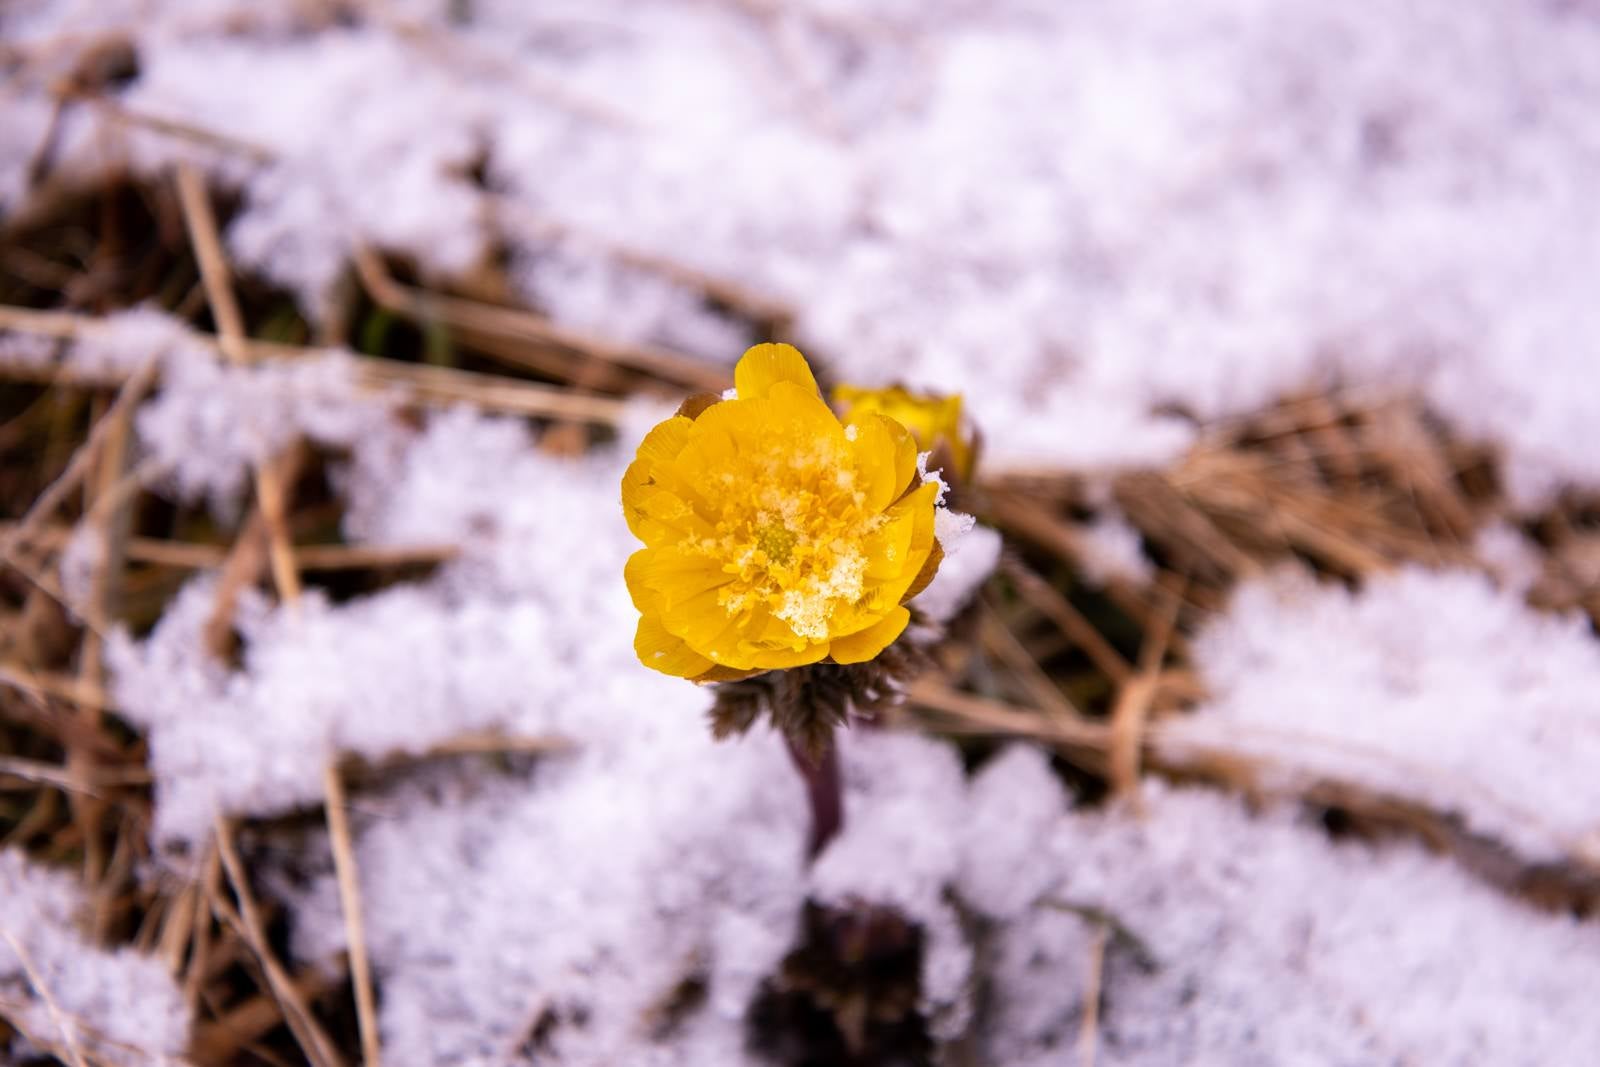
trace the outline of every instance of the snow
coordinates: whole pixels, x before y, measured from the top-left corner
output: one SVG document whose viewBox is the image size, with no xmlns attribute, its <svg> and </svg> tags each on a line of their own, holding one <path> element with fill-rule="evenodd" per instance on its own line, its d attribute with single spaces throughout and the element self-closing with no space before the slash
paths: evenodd
<svg viewBox="0 0 1600 1067">
<path fill-rule="evenodd" d="M 621 752 L 586 749 L 534 769 L 531 783 L 479 773 L 386 797 L 361 834 L 357 854 L 365 894 L 368 940 L 383 991 L 382 1020 L 386 1057 L 398 1064 L 538 1062 L 572 1064 L 647 1062 L 651 1017 L 681 983 L 698 976 L 706 982 L 707 1002 L 680 1039 L 689 1045 L 683 1057 L 648 1062 L 736 1062 L 742 1012 L 757 984 L 782 958 L 801 899 L 806 810 L 799 779 L 786 767 L 782 745 L 769 735 L 718 746 L 701 730 L 674 729 L 684 720 L 667 711 L 650 741 Z M 326 882 L 298 909 L 298 951 L 318 960 L 342 947 L 344 931 L 333 886 Z M 546 1011 L 555 1023 L 537 1055 L 519 1050 Z"/>
<path fill-rule="evenodd" d="M 357 4 L 341 19 L 297 1 L 17 0 L 0 13 L 10 81 L 0 99 L 0 214 L 34 207 L 27 172 L 50 119 L 45 87 L 92 32 L 125 28 L 138 44 L 141 75 L 116 95 L 119 107 L 226 134 L 232 149 L 122 123 L 109 108 L 66 108 L 52 176 L 82 182 L 122 162 L 153 182 L 182 157 L 243 195 L 224 237 L 235 264 L 289 290 L 313 320 L 330 316 L 358 244 L 410 258 L 425 284 L 457 281 L 503 253 L 512 296 L 567 326 L 731 363 L 753 330 L 649 257 L 737 281 L 794 309 L 794 340 L 850 381 L 962 391 L 990 469 L 1063 465 L 1093 472 L 1170 461 L 1194 440 L 1194 420 L 1242 413 L 1285 394 L 1336 385 L 1419 393 L 1460 431 L 1498 446 L 1514 501 L 1535 509 L 1567 485 L 1600 486 L 1594 295 L 1600 244 L 1584 221 L 1600 176 L 1600 21 L 1585 5 L 1423 0 L 1398 7 L 1228 0 L 954 3 L 628 5 L 617 1 Z M 328 760 L 424 753 L 463 734 L 562 738 L 568 747 L 533 759 L 460 760 L 419 770 L 356 804 L 357 854 L 388 1059 L 395 1063 L 744 1063 L 744 1009 L 792 944 L 805 900 L 891 902 L 923 935 L 922 1010 L 940 1039 L 973 1031 L 986 1061 L 1023 1067 L 1077 1058 L 1098 908 L 1126 927 L 1107 939 L 1098 1063 L 1577 1063 L 1600 1042 L 1593 1015 L 1597 927 L 1530 911 L 1415 846 L 1337 843 L 1287 810 L 1248 811 L 1236 798 L 1145 784 L 1140 804 L 1074 812 L 1040 752 L 1012 747 L 969 776 L 948 744 L 862 729 L 842 738 L 846 827 L 810 867 L 804 794 L 777 739 L 764 730 L 718 745 L 703 727 L 708 694 L 636 663 L 616 486 L 633 444 L 666 411 L 639 404 L 608 445 L 578 460 L 547 456 L 526 424 L 457 408 L 412 425 L 357 388 L 349 356 L 231 366 L 154 312 L 133 310 L 67 353 L 80 369 L 123 373 L 158 358 L 162 384 L 136 418 L 138 454 L 172 494 L 236 517 L 248 499 L 250 470 L 299 436 L 347 457 L 332 472 L 352 543 L 461 546 L 432 576 L 339 604 L 313 588 L 292 607 L 247 590 L 236 607 L 241 663 L 212 659 L 200 634 L 216 602 L 215 574 L 192 579 L 146 638 L 110 641 L 110 687 L 118 710 L 148 738 L 160 854 L 202 842 L 217 811 L 263 817 L 318 803 Z M 1246 585 L 1194 645 L 1210 697 L 1190 718 L 1161 720 L 1162 744 L 1224 741 L 1295 776 L 1332 774 L 1429 803 L 1532 859 L 1599 856 L 1600 647 L 1583 623 L 1525 607 L 1537 560 L 1513 525 L 1487 529 L 1476 546 L 1499 577 L 1403 569 L 1351 592 L 1284 571 Z M 170 980 L 154 961 L 92 949 L 71 924 L 76 883 L 0 852 L 0 916 L 62 1006 L 122 1041 L 180 1051 L 188 1021 Z M 947 620 L 993 570 L 1000 537 L 940 520 L 948 557 L 918 609 Z M 299 890 L 280 877 L 299 962 L 328 963 L 346 934 L 331 878 Z M 1087 581 L 1139 583 L 1149 575 L 1136 532 L 1108 508 L 1086 530 Z M 0 984 L 44 1038 L 57 1026 L 0 944 Z M 704 983 L 707 1000 L 661 1033 L 662 1011 L 687 979 Z M 0 360 L 37 366 L 52 347 L 7 335 Z"/>
<path fill-rule="evenodd" d="M 962 862 L 957 831 L 964 819 L 965 780 L 958 758 L 951 747 L 908 735 L 892 735 L 863 730 L 852 734 L 842 754 L 846 815 L 844 832 L 819 856 L 810 876 L 811 896 L 822 903 L 841 905 L 857 899 L 890 905 L 920 925 L 923 937 L 922 1002 L 920 1007 L 934 1036 L 953 1040 L 968 1026 L 972 948 L 962 933 L 960 915 L 946 895 Z"/>
<path fill-rule="evenodd" d="M 298 439 L 334 449 L 381 430 L 393 411 L 380 397 L 363 398 L 356 382 L 353 359 L 345 353 L 331 352 L 301 359 L 238 366 L 226 364 L 215 352 L 194 346 L 164 360 L 160 393 L 140 411 L 136 424 L 139 443 L 148 462 L 167 474 L 167 492 L 185 500 L 207 500 L 218 515 L 233 515 L 253 469 L 275 458 Z"/>
<path fill-rule="evenodd" d="M 1511 902 L 1415 844 L 1330 844 L 1323 829 L 1282 808 L 1250 813 L 1241 801 L 1211 792 L 1146 784 L 1139 817 L 1122 807 L 1073 813 L 1040 751 L 1017 745 L 999 753 L 969 783 L 946 745 L 909 736 L 856 731 L 844 736 L 846 831 L 803 873 L 804 806 L 773 739 L 760 733 L 727 747 L 687 732 L 626 770 L 651 775 L 652 791 L 630 790 L 572 764 L 536 768 L 531 784 L 466 775 L 376 799 L 358 843 L 372 949 L 383 990 L 383 1034 L 399 1063 L 500 1062 L 546 1012 L 558 1020 L 533 1062 L 741 1063 L 742 1012 L 754 984 L 785 952 L 804 900 L 890 902 L 917 922 L 924 936 L 923 1007 L 937 1035 L 973 1030 L 987 1062 L 1043 1065 L 1076 1053 L 1097 913 L 1122 926 L 1106 947 L 1100 1063 L 1418 1062 L 1535 1064 L 1577 1062 L 1600 1036 L 1584 1003 L 1600 976 L 1600 931 Z M 299 954 L 327 960 L 344 944 L 335 891 L 328 877 L 297 903 Z M 672 989 L 692 974 L 708 982 L 709 1001 L 668 1035 L 641 1038 Z M 983 919 L 980 951 L 958 908 Z M 972 999 L 979 970 L 991 987 L 981 1006 Z"/>
<path fill-rule="evenodd" d="M 78 1050 L 112 1066 L 177 1063 L 188 1041 L 189 1017 L 179 990 L 160 961 L 127 949 L 112 951 L 97 948 L 79 927 L 79 915 L 86 907 L 85 895 L 73 875 L 35 865 L 14 849 L 0 850 L 0 1001 L 4 1015 L 20 1022 L 35 1047 Z"/>
<path fill-rule="evenodd" d="M 1167 734 L 1174 744 L 1225 739 L 1230 748 L 1270 758 L 1289 770 L 1347 777 L 1458 813 L 1481 832 L 1519 845 L 1533 856 L 1600 855 L 1600 784 L 1589 771 L 1600 758 L 1600 647 L 1584 619 L 1539 613 L 1480 574 L 1409 569 L 1374 580 L 1358 595 L 1287 571 L 1239 588 L 1227 612 L 1199 636 L 1195 653 L 1212 696 L 1192 721 L 1175 721 Z"/>
<path fill-rule="evenodd" d="M 1600 474 L 1588 374 L 1598 355 L 1589 287 L 1600 249 L 1581 219 L 1600 169 L 1593 113 L 1600 100 L 1600 22 L 1582 5 L 1422 2 L 1389 9 L 1234 0 L 965 5 L 874 5 L 846 13 L 786 4 L 764 18 L 735 3 L 647 9 L 619 3 L 369 5 L 340 25 L 299 4 L 38 2 L 13 5 L 0 23 L 31 76 L 1 102 L 8 144 L 0 207 L 23 201 L 21 169 L 42 136 L 44 73 L 65 62 L 60 36 L 118 26 L 137 39 L 141 74 L 119 96 L 125 108 L 222 132 L 249 147 L 227 150 L 124 124 L 88 108 L 69 109 L 55 161 L 61 175 L 89 176 L 119 157 L 151 176 L 176 155 L 196 159 L 246 193 L 226 240 L 239 263 L 294 290 L 310 314 L 324 315 L 357 241 L 408 255 L 431 280 L 462 276 L 504 245 L 517 294 L 571 325 L 729 361 L 745 339 L 740 323 L 698 304 L 679 282 L 610 255 L 610 247 L 666 258 L 778 297 L 795 309 L 797 338 L 862 380 L 962 389 L 994 462 L 1124 466 L 1172 458 L 1192 436 L 1164 407 L 1209 417 L 1248 410 L 1285 392 L 1331 384 L 1415 388 L 1466 431 L 1507 445 L 1510 489 L 1527 504 Z"/>
<path fill-rule="evenodd" d="M 1099 1063 L 1359 1063 L 1538 1064 L 1583 1062 L 1600 1034 L 1584 1003 L 1600 977 L 1600 934 L 1594 926 L 1512 905 L 1416 845 L 1329 844 L 1323 831 L 1282 808 L 1251 814 L 1240 801 L 1213 792 L 1144 785 L 1141 817 L 1123 809 L 1069 814 L 1050 787 L 1048 770 L 1037 752 L 1013 748 L 986 767 L 974 781 L 966 889 L 996 923 L 994 1011 L 985 1033 L 985 1062 L 1041 1066 L 1075 1055 L 1087 991 L 1095 908 L 1123 926 L 1105 945 Z"/>
<path fill-rule="evenodd" d="M 0 363 L 21 367 L 56 366 L 89 379 L 123 380 L 153 363 L 159 370 L 159 389 L 138 411 L 135 426 L 141 460 L 163 492 L 188 502 L 206 501 L 219 516 L 235 517 L 252 469 L 273 458 L 298 438 L 329 448 L 344 448 L 359 438 L 381 434 L 395 409 L 383 396 L 358 387 L 353 355 L 334 349 L 303 357 L 263 360 L 243 365 L 230 364 L 216 347 L 159 309 L 136 308 L 107 315 L 60 352 L 34 335 L 16 334 L 34 343 L 0 343 Z"/>
<path fill-rule="evenodd" d="M 1148 583 L 1154 576 L 1154 569 L 1148 557 L 1144 554 L 1142 540 L 1138 532 L 1114 506 L 1107 506 L 1096 513 L 1094 519 L 1081 527 L 1080 538 L 1082 577 L 1094 589 L 1118 582 L 1139 586 Z"/>
<path fill-rule="evenodd" d="M 158 777 L 157 836 L 194 840 L 205 834 L 215 808 L 256 814 L 285 810 L 320 798 L 321 766 L 342 751 L 374 757 L 421 752 L 461 734 L 489 731 L 518 736 L 558 735 L 583 745 L 619 743 L 610 736 L 678 720 L 692 722 L 706 700 L 695 688 L 657 678 L 637 664 L 630 644 L 636 616 L 621 580 L 622 564 L 633 547 L 616 498 L 624 458 L 614 450 L 591 459 L 566 461 L 541 456 L 524 425 L 456 410 L 413 435 L 394 425 L 358 440 L 342 486 L 351 504 L 346 529 L 354 539 L 381 544 L 460 544 L 464 552 L 431 579 L 337 605 L 313 589 L 292 608 L 272 608 L 258 595 L 242 596 L 235 623 L 243 639 L 244 670 L 235 672 L 212 658 L 201 635 L 215 600 L 213 579 L 201 577 L 182 590 L 147 641 L 116 640 L 110 649 L 117 699 L 130 719 L 152 730 L 152 762 Z M 637 708 L 619 719 L 614 708 Z"/>
<path fill-rule="evenodd" d="M 1001 552 L 1002 540 L 998 532 L 991 528 L 976 525 L 972 516 L 942 508 L 936 513 L 935 535 L 944 554 L 932 582 L 909 603 L 937 623 L 948 623 L 968 604 L 995 569 Z"/>
</svg>

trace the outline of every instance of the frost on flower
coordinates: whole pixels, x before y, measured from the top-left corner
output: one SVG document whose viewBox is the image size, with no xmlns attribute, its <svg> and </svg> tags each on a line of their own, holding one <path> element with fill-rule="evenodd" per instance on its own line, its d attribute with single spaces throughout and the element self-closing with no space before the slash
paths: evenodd
<svg viewBox="0 0 1600 1067">
<path fill-rule="evenodd" d="M 911 616 L 904 604 L 931 580 L 942 555 L 935 537 L 936 483 L 918 481 L 916 441 L 901 423 L 875 411 L 860 411 L 843 422 L 824 403 L 804 357 L 789 345 L 751 347 L 737 365 L 735 399 L 695 398 L 646 436 L 622 482 L 623 507 L 631 531 L 646 543 L 626 564 L 626 581 L 641 616 L 635 643 L 641 662 L 655 670 L 700 681 L 722 681 L 829 660 L 842 664 L 871 661 L 903 632 Z"/>
</svg>

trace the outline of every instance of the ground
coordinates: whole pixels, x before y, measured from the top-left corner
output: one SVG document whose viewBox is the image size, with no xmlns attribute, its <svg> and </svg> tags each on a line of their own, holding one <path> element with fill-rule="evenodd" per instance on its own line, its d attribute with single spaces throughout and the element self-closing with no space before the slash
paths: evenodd
<svg viewBox="0 0 1600 1067">
<path fill-rule="evenodd" d="M 1593 289 L 1600 243 L 1583 224 L 1600 170 L 1600 20 L 1587 4 L 1005 3 L 718 0 L 660 5 L 413 0 L 16 0 L 0 16 L 0 1047 L 16 1062 L 410 1064 L 1585 1064 L 1598 1046 L 1600 811 L 1600 398 Z M 719 692 L 647 671 L 635 658 L 619 481 L 642 435 L 690 394 L 722 391 L 743 348 L 771 339 L 801 346 L 823 381 L 961 394 L 977 464 L 950 486 L 941 569 L 892 665 L 874 678 L 757 679 Z M 768 721 L 718 740 L 752 708 L 797 692 L 858 713 L 838 735 L 843 829 L 813 857 L 807 786 Z"/>
</svg>

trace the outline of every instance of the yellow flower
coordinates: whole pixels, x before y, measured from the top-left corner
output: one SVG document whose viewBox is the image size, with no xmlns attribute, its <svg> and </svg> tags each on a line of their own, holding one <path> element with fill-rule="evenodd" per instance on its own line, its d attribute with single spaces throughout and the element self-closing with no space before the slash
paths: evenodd
<svg viewBox="0 0 1600 1067">
<path fill-rule="evenodd" d="M 948 447 L 954 475 L 963 480 L 970 479 L 974 448 L 970 434 L 964 431 L 962 423 L 962 398 L 960 394 L 943 395 L 912 392 L 899 385 L 875 389 L 840 384 L 833 391 L 833 401 L 849 418 L 868 411 L 881 413 L 901 423 L 912 433 L 921 449 L 935 453 L 936 461 L 941 442 Z"/>
<path fill-rule="evenodd" d="M 625 580 L 641 617 L 634 646 L 642 662 L 655 670 L 700 681 L 719 681 L 822 661 L 853 663 L 872 659 L 903 631 L 910 617 L 904 603 L 930 581 L 940 556 L 934 536 L 936 482 L 915 487 L 917 444 L 897 421 L 869 411 L 842 423 L 824 403 L 805 359 L 792 346 L 767 344 L 748 349 L 735 369 L 736 400 L 694 399 L 644 437 L 622 483 L 622 504 L 629 527 L 646 545 L 627 561 Z"/>
</svg>

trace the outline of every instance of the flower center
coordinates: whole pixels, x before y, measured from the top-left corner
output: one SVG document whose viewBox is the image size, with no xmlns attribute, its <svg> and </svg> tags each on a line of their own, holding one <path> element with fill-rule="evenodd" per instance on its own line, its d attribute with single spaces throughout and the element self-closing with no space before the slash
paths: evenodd
<svg viewBox="0 0 1600 1067">
<path fill-rule="evenodd" d="M 767 523 L 759 528 L 756 535 L 756 546 L 773 562 L 779 564 L 789 564 L 799 535 L 779 523 Z"/>
<path fill-rule="evenodd" d="M 866 592 L 866 554 L 863 539 L 886 520 L 863 512 L 864 495 L 855 486 L 855 472 L 847 463 L 848 452 L 825 441 L 806 447 L 791 441 L 774 441 L 770 448 L 752 455 L 745 453 L 716 476 L 726 489 L 713 537 L 698 540 L 693 547 L 718 562 L 731 579 L 718 593 L 719 602 L 729 616 L 748 615 L 763 609 L 786 624 L 794 636 L 782 638 L 798 651 L 808 641 L 826 640 L 837 610 L 859 603 Z"/>
</svg>

